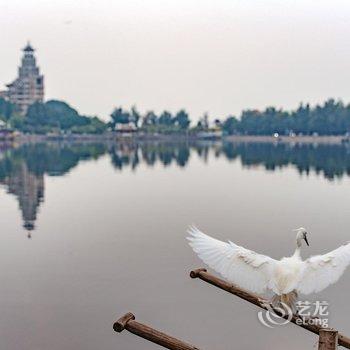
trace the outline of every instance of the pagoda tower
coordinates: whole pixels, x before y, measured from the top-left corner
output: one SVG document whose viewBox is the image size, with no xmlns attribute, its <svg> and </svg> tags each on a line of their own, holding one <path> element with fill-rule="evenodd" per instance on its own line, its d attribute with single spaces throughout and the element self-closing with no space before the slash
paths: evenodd
<svg viewBox="0 0 350 350">
<path fill-rule="evenodd" d="M 18 76 L 16 80 L 11 83 L 6 85 L 8 89 L 2 92 L 1 96 L 5 97 L 10 102 L 17 105 L 21 114 L 25 115 L 29 106 L 35 102 L 43 102 L 44 98 L 44 76 L 40 74 L 39 68 L 36 64 L 36 59 L 34 55 L 35 51 L 28 41 L 28 43 L 23 49 L 23 55 L 21 65 L 18 69 Z"/>
</svg>

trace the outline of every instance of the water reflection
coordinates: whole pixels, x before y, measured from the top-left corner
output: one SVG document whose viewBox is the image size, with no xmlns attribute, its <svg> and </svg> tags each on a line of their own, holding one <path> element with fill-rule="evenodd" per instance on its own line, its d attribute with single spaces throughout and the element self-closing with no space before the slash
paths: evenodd
<svg viewBox="0 0 350 350">
<path fill-rule="evenodd" d="M 104 154 L 106 150 L 105 146 L 101 145 L 33 144 L 27 144 L 20 147 L 11 149 L 4 150 L 0 157 L 0 183 L 6 187 L 8 193 L 15 195 L 17 197 L 23 220 L 23 226 L 28 232 L 28 237 L 31 238 L 31 231 L 35 229 L 35 223 L 39 206 L 44 199 L 44 175 L 47 174 L 51 176 L 60 176 L 65 174 L 82 160 L 95 159 Z"/>
<path fill-rule="evenodd" d="M 203 161 L 207 162 L 211 154 L 216 158 L 222 157 L 228 160 L 232 160 L 239 159 L 244 167 L 262 166 L 267 170 L 273 171 L 278 168 L 282 168 L 290 165 L 295 166 L 299 173 L 308 175 L 311 171 L 323 175 L 326 179 L 331 180 L 350 174 L 350 144 L 298 144 L 276 143 L 244 143 L 222 142 L 196 142 L 194 143 L 149 143 L 137 144 L 133 143 L 121 144 L 116 144 L 109 150 L 114 167 L 118 169 L 129 167 L 134 170 L 143 162 L 148 165 L 152 166 L 158 163 L 168 166 L 174 163 L 181 167 L 185 167 L 189 161 L 192 152 L 197 154 Z"/>
<path fill-rule="evenodd" d="M 182 167 L 186 166 L 189 160 L 191 149 L 195 147 L 195 144 L 179 143 L 119 143 L 114 145 L 110 148 L 110 152 L 113 166 L 118 169 L 122 169 L 128 166 L 135 170 L 141 162 L 143 162 L 150 166 L 154 165 L 158 162 L 166 166 L 170 166 L 173 162 Z M 200 147 L 210 147 L 206 144 Z"/>
<path fill-rule="evenodd" d="M 14 195 L 17 197 L 22 214 L 24 227 L 28 232 L 28 238 L 32 237 L 31 236 L 30 232 L 35 228 L 35 221 L 37 217 L 37 211 L 40 204 L 44 198 L 44 180 L 43 175 L 37 175 L 30 172 L 26 163 L 23 162 L 13 164 L 10 174 L 4 178 L 0 177 L 1 181 L 7 188 L 9 193 Z"/>
<path fill-rule="evenodd" d="M 297 145 L 278 143 L 279 144 L 265 143 L 253 143 L 237 144 L 227 143 L 223 145 L 222 151 L 228 159 L 233 159 L 239 156 L 244 166 L 264 165 L 265 169 L 273 171 L 277 168 L 282 168 L 291 165 L 295 166 L 299 173 L 308 175 L 311 171 L 323 175 L 326 179 L 331 180 L 350 174 L 350 146 L 346 144 L 295 144 Z"/>
<path fill-rule="evenodd" d="M 329 180 L 342 177 L 350 174 L 350 149 L 348 144 L 325 145 L 303 144 L 294 145 L 281 143 L 250 143 L 204 142 L 179 143 L 163 142 L 146 142 L 142 143 L 128 142 L 110 144 L 106 143 L 83 144 L 75 143 L 53 143 L 27 144 L 12 148 L 7 145 L 0 145 L 0 183 L 6 188 L 7 192 L 16 196 L 22 213 L 24 227 L 29 233 L 35 229 L 35 223 L 40 205 L 44 200 L 45 186 L 44 176 L 61 176 L 67 173 L 81 161 L 86 160 L 96 159 L 103 155 L 110 157 L 113 167 L 119 171 L 128 168 L 134 171 L 143 163 L 149 166 L 161 164 L 165 167 L 174 164 L 179 167 L 184 167 L 189 164 L 191 156 L 197 155 L 202 161 L 207 162 L 212 158 L 223 158 L 229 160 L 239 160 L 244 167 L 262 166 L 267 170 L 271 171 L 288 166 L 294 166 L 300 174 L 308 174 L 312 171 Z"/>
</svg>

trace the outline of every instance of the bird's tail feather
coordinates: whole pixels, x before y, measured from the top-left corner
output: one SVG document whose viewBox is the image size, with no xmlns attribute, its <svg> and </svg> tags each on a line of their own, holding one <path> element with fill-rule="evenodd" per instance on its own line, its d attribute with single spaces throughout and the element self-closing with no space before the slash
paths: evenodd
<svg viewBox="0 0 350 350">
<path fill-rule="evenodd" d="M 272 306 L 275 308 L 281 308 L 285 309 L 289 308 L 293 313 L 296 311 L 296 303 L 298 296 L 297 292 L 294 290 L 291 292 L 286 294 L 276 295 L 272 298 Z"/>
</svg>

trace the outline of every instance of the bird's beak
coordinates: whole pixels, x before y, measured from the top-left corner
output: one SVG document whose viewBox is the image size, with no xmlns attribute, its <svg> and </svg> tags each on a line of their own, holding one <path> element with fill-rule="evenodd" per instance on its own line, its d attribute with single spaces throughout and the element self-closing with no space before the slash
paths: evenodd
<svg viewBox="0 0 350 350">
<path fill-rule="evenodd" d="M 309 245 L 309 243 L 306 236 L 305 235 L 304 239 L 307 245 L 308 247 Z"/>
</svg>

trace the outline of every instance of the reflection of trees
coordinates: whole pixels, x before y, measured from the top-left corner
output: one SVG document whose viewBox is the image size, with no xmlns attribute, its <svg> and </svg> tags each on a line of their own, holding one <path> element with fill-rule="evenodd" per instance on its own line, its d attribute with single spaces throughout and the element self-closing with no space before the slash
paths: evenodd
<svg viewBox="0 0 350 350">
<path fill-rule="evenodd" d="M 188 165 L 191 154 L 195 154 L 206 163 L 213 157 L 223 157 L 228 160 L 239 160 L 247 167 L 261 165 L 272 172 L 276 169 L 292 165 L 301 173 L 309 174 L 311 170 L 331 180 L 350 174 L 350 150 L 349 145 L 301 144 L 294 145 L 281 143 L 261 143 L 197 142 L 128 142 L 105 144 L 91 144 L 79 143 L 67 144 L 63 143 L 29 144 L 16 148 L 0 147 L 0 184 L 4 185 L 10 193 L 16 195 L 23 218 L 24 226 L 29 232 L 34 229 L 38 209 L 44 198 L 44 175 L 55 176 L 61 176 L 67 173 L 81 161 L 95 159 L 108 152 L 114 167 L 120 170 L 127 168 L 136 169 L 142 162 L 152 167 L 159 163 L 166 167 L 172 165 L 183 167 Z"/>
<path fill-rule="evenodd" d="M 13 158 L 19 157 L 21 159 L 26 162 L 30 171 L 37 175 L 47 174 L 51 176 L 62 175 L 68 172 L 82 160 L 96 159 L 106 151 L 106 147 L 102 144 L 67 144 L 52 143 L 48 144 L 33 144 L 25 145 L 13 151 Z"/>
<path fill-rule="evenodd" d="M 2 153 L 0 160 L 0 183 L 6 187 L 9 193 L 14 194 L 18 199 L 24 223 L 23 226 L 29 231 L 34 230 L 38 209 L 41 203 L 44 199 L 44 175 L 47 174 L 51 176 L 64 174 L 77 165 L 79 161 L 86 159 L 93 159 L 98 157 L 105 152 L 106 147 L 102 145 L 62 145 L 58 144 L 30 144 Z"/>
<path fill-rule="evenodd" d="M 122 169 L 125 167 L 129 166 L 133 169 L 135 169 L 139 163 L 138 148 L 136 144 L 132 143 L 119 143 L 112 146 L 109 151 L 111 158 L 113 166 L 118 169 Z"/>
<path fill-rule="evenodd" d="M 290 165 L 294 165 L 300 173 L 304 173 L 309 174 L 313 169 L 317 174 L 321 173 L 328 179 L 333 179 L 350 173 L 350 149 L 348 145 L 308 144 L 264 143 L 255 143 L 205 142 L 200 142 L 181 143 L 167 142 L 141 142 L 119 143 L 110 148 L 110 152 L 113 165 L 120 170 L 126 167 L 137 168 L 139 164 L 143 162 L 150 166 L 153 166 L 158 163 L 168 166 L 172 164 L 183 167 L 187 166 L 191 153 L 196 153 L 203 161 L 207 162 L 211 153 L 216 157 L 224 157 L 229 160 L 240 159 L 243 165 L 248 167 L 251 166 L 262 165 L 268 170 L 272 170 Z"/>
<path fill-rule="evenodd" d="M 179 166 L 182 167 L 186 166 L 190 155 L 190 147 L 185 143 L 165 143 L 161 142 L 159 143 L 147 142 L 145 143 L 117 143 L 111 147 L 110 152 L 113 165 L 118 169 L 129 166 L 134 169 L 142 162 L 143 162 L 150 166 L 154 166 L 158 162 L 166 166 L 168 166 L 174 162 Z"/>
<path fill-rule="evenodd" d="M 262 165 L 268 170 L 273 170 L 284 167 L 288 165 L 293 165 L 298 169 L 299 173 L 303 173 L 308 174 L 312 170 L 328 179 L 340 178 L 345 174 L 350 175 L 350 150 L 349 145 L 333 144 L 334 145 L 322 144 L 315 145 L 313 144 L 298 144 L 294 145 L 281 143 L 276 144 L 272 143 L 223 143 L 222 152 L 228 159 L 240 158 L 243 165 L 247 166 Z"/>
</svg>

